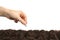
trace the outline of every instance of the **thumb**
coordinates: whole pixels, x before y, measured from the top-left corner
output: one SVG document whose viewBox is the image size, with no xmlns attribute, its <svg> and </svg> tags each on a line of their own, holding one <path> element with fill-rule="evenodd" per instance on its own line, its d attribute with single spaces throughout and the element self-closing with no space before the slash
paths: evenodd
<svg viewBox="0 0 60 40">
<path fill-rule="evenodd" d="M 18 19 L 22 24 L 26 25 L 27 24 L 20 16 Z"/>
</svg>

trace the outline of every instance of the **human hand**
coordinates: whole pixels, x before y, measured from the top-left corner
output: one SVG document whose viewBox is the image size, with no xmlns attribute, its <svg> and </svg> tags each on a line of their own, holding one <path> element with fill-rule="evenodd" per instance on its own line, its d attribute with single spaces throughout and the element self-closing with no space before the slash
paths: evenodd
<svg viewBox="0 0 60 40">
<path fill-rule="evenodd" d="M 0 16 L 3 16 L 8 18 L 9 19 L 13 20 L 17 23 L 19 20 L 22 24 L 26 25 L 27 23 L 27 18 L 25 14 L 23 13 L 25 12 L 13 10 L 7 9 L 3 7 L 0 7 Z"/>
<path fill-rule="evenodd" d="M 8 11 L 6 15 L 3 16 L 5 16 L 9 19 L 13 20 L 17 23 L 19 20 L 22 24 L 26 25 L 27 23 L 27 18 L 25 14 L 21 11 L 17 11 L 12 10 Z"/>
</svg>

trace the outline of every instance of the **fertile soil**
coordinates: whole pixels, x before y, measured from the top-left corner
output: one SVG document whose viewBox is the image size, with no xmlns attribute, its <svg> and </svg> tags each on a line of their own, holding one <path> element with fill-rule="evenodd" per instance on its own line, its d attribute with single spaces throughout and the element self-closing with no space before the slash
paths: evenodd
<svg viewBox="0 0 60 40">
<path fill-rule="evenodd" d="M 56 31 L 55 29 L 55 31 L 53 30 L 48 31 L 42 30 L 27 30 L 29 31 L 21 30 L 0 30 L 0 40 L 60 40 L 60 31 Z"/>
</svg>

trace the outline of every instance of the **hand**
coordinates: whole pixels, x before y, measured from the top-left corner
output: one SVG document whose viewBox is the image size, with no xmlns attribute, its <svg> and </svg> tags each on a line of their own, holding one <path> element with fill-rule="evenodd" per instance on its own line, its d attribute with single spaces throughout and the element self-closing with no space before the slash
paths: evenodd
<svg viewBox="0 0 60 40">
<path fill-rule="evenodd" d="M 10 10 L 5 16 L 9 19 L 13 20 L 17 23 L 19 20 L 22 24 L 26 25 L 27 23 L 27 18 L 25 14 L 21 11 L 18 11 Z"/>
<path fill-rule="evenodd" d="M 0 16 L 3 16 L 8 18 L 9 19 L 13 20 L 17 23 L 19 20 L 22 24 L 26 25 L 27 23 L 27 18 L 25 14 L 21 11 L 17 11 L 4 8 L 5 7 L 0 7 Z"/>
</svg>

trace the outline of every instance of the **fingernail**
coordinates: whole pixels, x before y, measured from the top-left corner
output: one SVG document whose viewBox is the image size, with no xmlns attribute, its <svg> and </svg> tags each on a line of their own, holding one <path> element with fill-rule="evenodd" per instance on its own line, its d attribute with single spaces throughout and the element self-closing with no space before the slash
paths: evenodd
<svg viewBox="0 0 60 40">
<path fill-rule="evenodd" d="M 24 26 L 27 27 L 27 25 Z"/>
<path fill-rule="evenodd" d="M 27 26 L 26 22 L 25 24 L 24 24 L 26 28 Z"/>
</svg>

